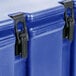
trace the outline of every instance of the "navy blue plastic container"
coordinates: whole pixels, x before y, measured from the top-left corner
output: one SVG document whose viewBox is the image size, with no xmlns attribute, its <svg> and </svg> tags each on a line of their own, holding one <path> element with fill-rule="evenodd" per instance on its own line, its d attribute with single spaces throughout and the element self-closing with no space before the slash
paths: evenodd
<svg viewBox="0 0 76 76">
<path fill-rule="evenodd" d="M 70 41 L 67 39 L 63 39 L 63 29 L 65 24 L 64 17 L 64 12 L 65 8 L 62 6 L 57 6 L 57 7 L 50 9 L 49 9 L 42 11 L 37 12 L 37 10 L 35 13 L 25 12 L 26 27 L 27 27 L 29 37 L 28 46 L 28 54 L 26 58 L 22 58 L 21 56 L 15 56 L 15 36 L 14 27 L 14 23 L 12 19 L 7 19 L 4 21 L 0 21 L 0 76 L 70 76 L 70 53 L 71 49 L 70 45 L 71 45 Z M 22 28 L 21 25 L 22 24 L 18 24 L 20 30 Z M 74 47 L 75 45 L 75 40 L 74 42 Z M 16 13 L 15 10 L 14 13 Z M 7 13 L 10 14 L 12 13 Z M 31 7 L 30 8 L 31 10 Z M 12 9 L 11 10 L 12 12 Z"/>
<path fill-rule="evenodd" d="M 0 64 L 0 76 L 28 76 L 26 75 L 31 76 L 61 76 L 62 74 L 62 56 L 63 48 L 62 50 L 63 46 L 63 34 L 64 22 L 63 18 L 64 14 L 64 10 L 62 6 L 61 6 L 54 8 L 50 9 L 35 13 L 29 13 L 25 14 L 26 24 L 28 31 L 29 36 L 28 47 L 28 54 L 26 58 L 22 58 L 21 56 L 15 56 L 15 42 L 14 27 L 14 23 L 12 19 L 3 21 L 2 20 L 1 24 L 5 23 L 5 25 L 4 26 L 0 26 L 0 61 L 1 59 Z M 21 29 L 21 27 L 20 23 L 18 26 L 20 26 L 19 28 Z M 7 25 L 6 23 L 7 21 Z"/>
</svg>

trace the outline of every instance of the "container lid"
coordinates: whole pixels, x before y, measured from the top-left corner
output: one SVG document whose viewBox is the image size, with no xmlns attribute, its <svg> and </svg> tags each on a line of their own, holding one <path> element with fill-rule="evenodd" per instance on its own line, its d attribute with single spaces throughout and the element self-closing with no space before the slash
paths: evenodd
<svg viewBox="0 0 76 76">
<path fill-rule="evenodd" d="M 26 14 L 25 13 L 26 17 L 25 15 L 26 19 L 26 25 L 28 26 L 27 28 L 29 33 L 29 37 L 36 38 L 40 36 L 41 36 L 46 33 L 47 35 L 47 32 L 52 33 L 62 30 L 62 29 L 64 26 L 64 22 L 63 18 L 64 12 L 64 7 L 62 10 L 63 5 L 62 8 L 59 3 L 57 2 L 59 1 L 53 0 L 54 1 L 48 0 L 43 0 L 39 1 L 41 0 L 36 1 L 36 0 L 35 1 L 31 0 L 26 1 L 26 4 L 24 0 L 22 3 L 22 0 L 18 0 L 17 4 L 15 1 L 16 0 L 13 0 L 12 4 L 10 0 L 7 1 L 9 2 L 5 1 L 5 3 L 4 5 L 4 1 L 2 1 L 1 0 L 1 6 L 0 10 L 1 8 L 3 9 L 1 13 L 0 14 L 0 27 L 1 25 L 0 30 L 0 40 L 1 42 L 5 40 L 7 40 L 13 38 L 14 38 L 14 23 L 12 19 L 10 21 L 10 17 L 7 16 L 10 14 L 12 14 L 18 12 L 25 12 Z M 3 6 L 5 5 L 5 7 Z M 3 5 L 2 3 L 3 2 Z M 4 25 L 6 26 L 3 26 Z"/>
<path fill-rule="evenodd" d="M 10 1 L 12 0 L 1 0 L 0 3 L 0 21 L 2 21 L 8 19 L 9 19 L 8 14 L 19 12 L 26 12 L 30 13 L 40 11 L 46 9 L 55 7 L 60 5 L 58 2 L 58 0 L 17 0 L 19 1 L 15 0 Z"/>
</svg>

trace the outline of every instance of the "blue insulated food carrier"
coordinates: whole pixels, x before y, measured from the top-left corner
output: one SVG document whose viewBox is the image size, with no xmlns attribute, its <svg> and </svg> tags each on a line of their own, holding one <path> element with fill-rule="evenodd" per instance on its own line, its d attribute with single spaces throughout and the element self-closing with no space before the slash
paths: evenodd
<svg viewBox="0 0 76 76">
<path fill-rule="evenodd" d="M 67 39 L 67 36 L 64 32 L 65 38 L 63 38 L 63 29 L 66 22 L 64 19 L 64 16 L 65 8 L 55 0 L 51 1 L 47 0 L 41 1 L 40 0 L 36 1 L 31 0 L 27 1 L 24 1 L 18 0 L 17 4 L 15 0 L 11 3 L 11 0 L 8 0 L 4 2 L 4 0 L 0 2 L 0 11 L 1 9 L 0 16 L 0 76 L 69 76 L 70 66 L 70 47 L 72 38 L 71 37 Z"/>
</svg>

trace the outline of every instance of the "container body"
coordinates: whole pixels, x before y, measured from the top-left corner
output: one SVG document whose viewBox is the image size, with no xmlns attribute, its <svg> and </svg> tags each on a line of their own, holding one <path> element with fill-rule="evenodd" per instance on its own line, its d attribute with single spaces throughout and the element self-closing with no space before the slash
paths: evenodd
<svg viewBox="0 0 76 76">
<path fill-rule="evenodd" d="M 0 76 L 14 76 L 14 49 L 13 48 L 14 44 L 9 44 L 11 45 L 6 45 L 5 47 L 1 47 L 0 50 L 0 61 L 1 59 L 0 64 Z"/>
<path fill-rule="evenodd" d="M 10 23 L 9 24 L 9 21 L 13 21 L 12 20 L 8 20 L 4 21 L 8 23 L 7 26 L 3 26 L 1 25 L 0 30 L 0 41 L 4 41 L 1 43 L 0 42 L 0 46 L 1 44 L 5 44 L 5 45 L 1 46 L 0 51 L 0 60 L 1 58 L 0 67 L 1 67 L 0 70 L 0 76 L 61 76 L 62 74 L 62 56 L 63 48 L 62 50 L 63 46 L 63 35 L 64 21 L 62 17 L 63 17 L 63 12 L 64 12 L 62 7 L 58 7 L 54 8 L 46 10 L 40 12 L 32 13 L 27 13 L 25 17 L 26 19 L 26 26 L 28 30 L 29 39 L 28 44 L 28 53 L 27 58 L 23 58 L 19 56 L 15 56 L 15 39 L 12 42 L 12 38 L 15 38 L 14 32 L 14 22 Z M 19 30 L 21 30 L 22 29 L 21 24 L 17 24 L 19 25 Z M 4 40 L 6 40 L 7 44 L 6 45 L 5 43 Z M 3 22 L 1 23 L 2 25 L 3 24 L 4 20 Z M 7 40 L 10 38 L 10 41 Z M 9 45 L 8 43 L 9 41 L 10 43 Z M 14 34 L 13 35 L 13 36 L 10 35 Z"/>
<path fill-rule="evenodd" d="M 26 58 L 22 58 L 19 56 L 15 56 L 15 39 L 12 40 L 12 38 L 7 38 L 9 39 L 5 39 L 1 41 L 0 42 L 0 60 L 1 58 L 0 65 L 0 76 L 26 76 Z M 9 32 L 5 33 L 6 34 Z M 5 29 L 5 31 L 6 31 L 6 30 Z M 4 34 L 4 33 L 3 32 L 3 34 Z"/>
<path fill-rule="evenodd" d="M 49 27 L 49 29 L 53 28 L 52 26 L 56 26 L 56 28 L 53 29 L 45 32 L 45 31 L 42 33 L 31 38 L 30 43 L 30 47 L 28 60 L 29 66 L 28 64 L 29 70 L 28 69 L 29 76 L 61 76 L 62 72 L 62 48 L 63 44 L 62 46 L 63 40 L 62 36 L 63 28 L 64 24 L 61 25 L 63 26 L 57 27 L 58 25 L 54 24 L 53 25 L 49 25 L 52 27 Z M 34 32 L 33 34 L 35 35 L 35 31 L 37 30 L 31 32 Z M 42 31 L 37 31 L 37 33 L 40 32 Z M 46 27 L 47 28 L 49 26 Z M 44 29 L 46 30 L 48 29 Z"/>
<path fill-rule="evenodd" d="M 70 50 L 71 48 L 71 44 L 69 40 L 68 39 L 64 39 L 63 42 L 63 46 L 62 59 L 62 76 L 70 76 L 70 58 L 71 50 Z"/>
<path fill-rule="evenodd" d="M 21 59 L 23 58 L 20 57 L 18 57 L 15 59 L 14 66 L 14 76 L 26 76 L 26 58 Z"/>
</svg>

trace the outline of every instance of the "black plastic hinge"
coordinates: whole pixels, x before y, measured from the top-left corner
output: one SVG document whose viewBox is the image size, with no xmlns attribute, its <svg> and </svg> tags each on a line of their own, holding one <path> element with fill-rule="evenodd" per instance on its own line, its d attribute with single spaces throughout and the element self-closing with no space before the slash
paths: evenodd
<svg viewBox="0 0 76 76">
<path fill-rule="evenodd" d="M 72 0 L 65 0 L 67 1 L 59 2 L 64 5 L 65 9 L 64 18 L 65 22 L 64 33 L 63 32 L 64 38 L 68 38 L 71 42 L 73 40 L 74 30 L 74 22 L 75 24 L 74 15 L 74 5 Z"/>
<path fill-rule="evenodd" d="M 15 14 L 9 15 L 14 21 L 14 25 L 15 33 L 16 40 L 15 47 L 15 55 L 18 56 L 16 55 L 21 55 L 22 57 L 23 58 L 27 56 L 27 52 L 28 46 L 27 48 L 28 43 L 27 45 L 28 39 L 28 34 L 27 30 L 25 17 L 24 13 L 19 13 Z M 20 31 L 18 28 L 20 22 L 22 26 L 22 29 Z"/>
</svg>

